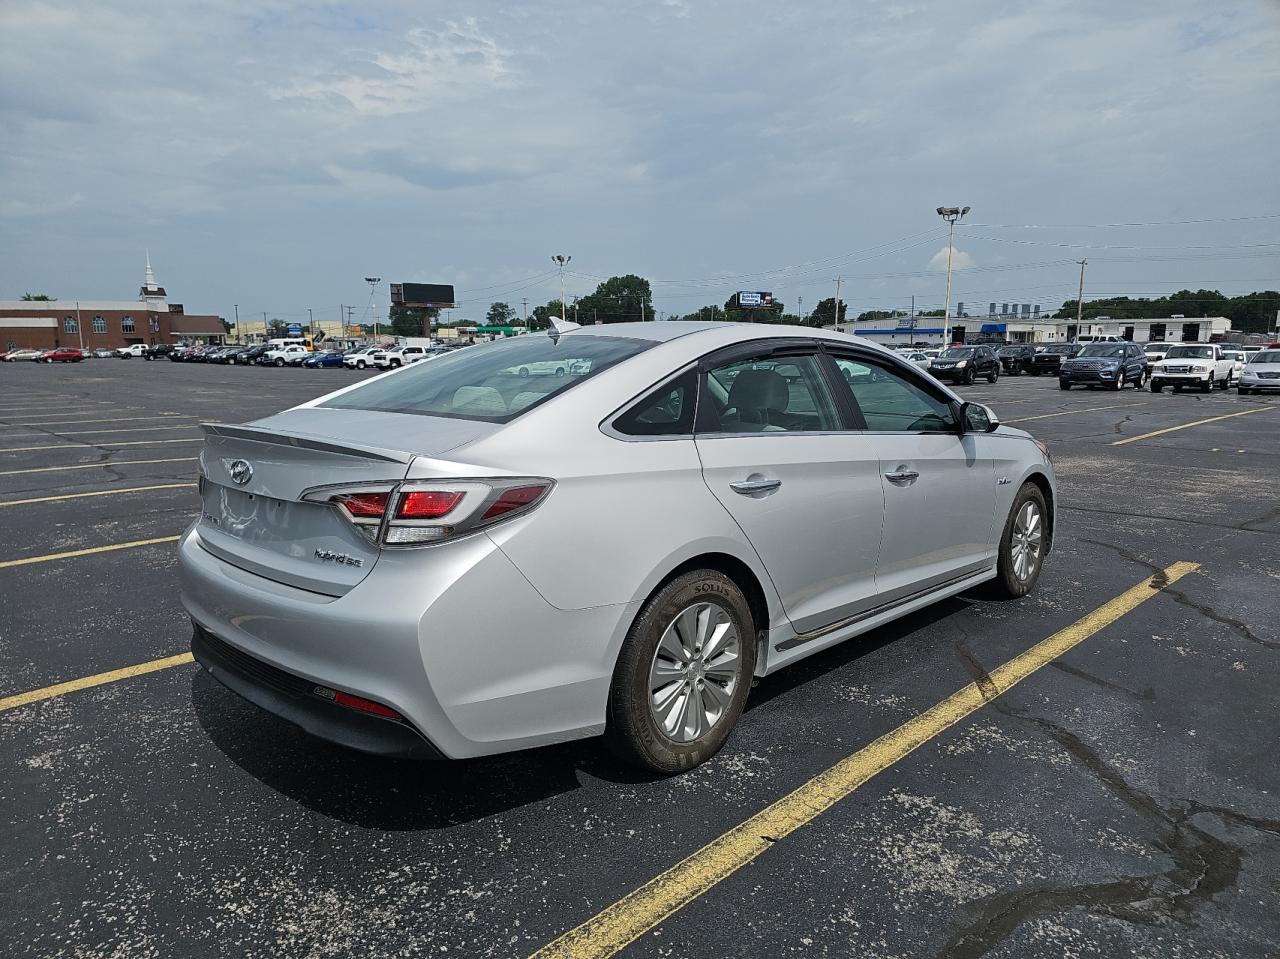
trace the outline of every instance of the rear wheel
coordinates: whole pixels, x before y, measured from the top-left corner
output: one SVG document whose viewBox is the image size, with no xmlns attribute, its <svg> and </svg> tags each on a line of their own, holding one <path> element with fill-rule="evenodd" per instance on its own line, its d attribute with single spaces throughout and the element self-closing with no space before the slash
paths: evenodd
<svg viewBox="0 0 1280 959">
<path fill-rule="evenodd" d="M 1043 493 L 1035 484 L 1028 482 L 1019 491 L 1006 522 L 1001 540 L 997 566 L 997 577 L 991 584 L 991 593 L 1004 598 L 1019 598 L 1029 593 L 1038 580 L 1047 543 L 1047 510 Z"/>
<path fill-rule="evenodd" d="M 1233 373 L 1229 372 L 1220 387 L 1225 391 L 1229 391 L 1232 384 Z"/>
<path fill-rule="evenodd" d="M 749 691 L 756 661 L 756 630 L 746 598 L 732 580 L 715 570 L 697 570 L 680 576 L 658 591 L 643 607 L 623 644 L 611 683 L 605 739 L 621 758 L 658 773 L 668 774 L 690 769 L 712 757 L 723 745 L 741 713 Z"/>
</svg>

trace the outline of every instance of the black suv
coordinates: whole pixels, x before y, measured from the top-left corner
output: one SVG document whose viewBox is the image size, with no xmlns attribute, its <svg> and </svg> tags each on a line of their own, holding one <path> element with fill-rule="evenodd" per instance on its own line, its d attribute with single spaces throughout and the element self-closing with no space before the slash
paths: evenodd
<svg viewBox="0 0 1280 959">
<path fill-rule="evenodd" d="M 1076 356 L 1083 348 L 1083 344 L 1073 343 L 1049 345 L 1033 357 L 1032 375 L 1057 375 L 1062 361 L 1067 358 Z"/>
<path fill-rule="evenodd" d="M 990 383 L 995 383 L 1000 375 L 1001 364 L 994 351 L 989 346 L 956 346 L 945 350 L 930 363 L 929 371 L 936 379 L 971 384 L 980 376 L 985 376 Z"/>
<path fill-rule="evenodd" d="M 162 357 L 166 357 L 173 352 L 174 348 L 173 344 L 162 343 L 151 345 L 144 354 L 144 359 L 149 361 L 157 359 Z"/>
<path fill-rule="evenodd" d="M 996 348 L 996 353 L 1001 363 L 1003 372 L 1012 375 L 1019 375 L 1033 372 L 1033 361 L 1036 354 L 1035 348 L 1029 345 L 1007 345 Z"/>
</svg>

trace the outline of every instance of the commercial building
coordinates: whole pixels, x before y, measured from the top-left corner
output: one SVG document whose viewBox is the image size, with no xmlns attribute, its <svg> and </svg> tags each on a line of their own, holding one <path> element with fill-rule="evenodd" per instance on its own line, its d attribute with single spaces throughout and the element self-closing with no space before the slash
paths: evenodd
<svg viewBox="0 0 1280 959">
<path fill-rule="evenodd" d="M 1033 316 L 1028 308 L 1019 316 L 989 317 L 982 319 L 951 317 L 951 343 L 997 339 L 1008 342 L 1043 344 L 1074 341 L 1083 336 L 1115 336 L 1136 342 L 1206 342 L 1223 337 L 1231 328 L 1230 320 L 1225 317 L 1192 318 L 1181 316 L 1137 320 L 1096 317 L 1078 324 L 1073 320 Z M 902 316 L 894 318 L 839 324 L 842 331 L 868 337 L 887 346 L 918 344 L 942 345 L 944 330 L 941 317 Z"/>
<path fill-rule="evenodd" d="M 147 255 L 144 281 L 136 301 L 90 300 L 68 301 L 0 301 L 0 345 L 5 351 L 20 348 L 47 349 L 57 347 L 109 348 L 138 343 L 222 343 L 225 337 L 225 327 L 220 316 L 186 314 L 182 304 L 169 302 L 164 288 L 158 283 Z"/>
</svg>

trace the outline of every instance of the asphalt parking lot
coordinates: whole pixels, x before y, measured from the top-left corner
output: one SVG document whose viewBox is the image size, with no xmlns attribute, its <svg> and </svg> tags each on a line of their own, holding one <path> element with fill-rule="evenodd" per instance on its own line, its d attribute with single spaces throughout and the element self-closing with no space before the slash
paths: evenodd
<svg viewBox="0 0 1280 959">
<path fill-rule="evenodd" d="M 246 704 L 184 659 L 191 630 L 177 598 L 174 542 L 196 511 L 194 464 L 201 420 L 244 422 L 302 401 L 368 374 L 97 360 L 63 368 L 0 363 L 0 777 L 0 940 L 9 956 L 609 956 L 995 956 L 1274 957 L 1280 955 L 1280 763 L 1276 763 L 1280 665 L 1280 397 L 1059 390 L 1055 380 L 1023 377 L 958 389 L 1049 443 L 1060 479 L 1058 536 L 1036 593 L 1012 604 L 961 596 L 761 681 L 726 749 L 707 765 L 669 780 L 642 778 L 590 741 L 472 762 L 424 764 L 375 760 L 322 743 Z M 834 802 L 814 805 L 782 835 L 765 834 L 762 853 L 734 858 L 720 840 L 780 799 L 833 769 L 872 769 Z M 1079 641 L 1008 689 L 1000 667 L 1060 634 Z M 927 726 L 930 709 L 973 684 L 984 700 L 950 724 Z M 869 747 L 903 728 L 927 733 L 873 769 Z M 1089 616 L 1150 578 L 1156 587 L 1106 622 Z M 1197 563 L 1173 582 L 1162 570 Z"/>
</svg>

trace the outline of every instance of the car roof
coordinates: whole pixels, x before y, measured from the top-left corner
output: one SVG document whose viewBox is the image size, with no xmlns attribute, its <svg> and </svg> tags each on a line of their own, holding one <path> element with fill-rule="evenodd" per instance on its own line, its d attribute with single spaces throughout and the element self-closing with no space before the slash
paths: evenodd
<svg viewBox="0 0 1280 959">
<path fill-rule="evenodd" d="M 701 321 L 662 321 L 640 322 L 630 322 L 584 326 L 569 330 L 563 335 L 582 336 L 608 336 L 646 340 L 657 343 L 664 343 L 688 336 L 722 334 L 730 330 L 741 340 L 795 337 L 856 344 L 885 354 L 894 355 L 888 347 L 857 335 L 823 328 L 788 325 Z M 525 335 L 546 335 L 544 332 Z"/>
</svg>

